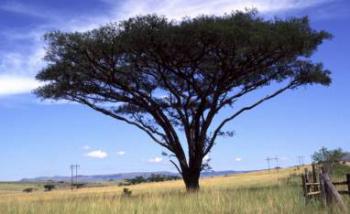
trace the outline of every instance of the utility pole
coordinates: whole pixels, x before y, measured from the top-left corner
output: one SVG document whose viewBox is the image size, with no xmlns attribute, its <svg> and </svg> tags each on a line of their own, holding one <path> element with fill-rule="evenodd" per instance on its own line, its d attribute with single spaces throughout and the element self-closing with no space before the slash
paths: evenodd
<svg viewBox="0 0 350 214">
<path fill-rule="evenodd" d="M 75 165 L 76 173 L 76 188 L 78 188 L 78 168 L 81 167 L 77 164 Z"/>
<path fill-rule="evenodd" d="M 77 164 L 72 164 L 70 165 L 71 173 L 71 189 L 73 190 L 74 184 L 74 182 L 77 188 L 78 180 L 78 168 L 81 167 Z M 74 179 L 74 171 L 75 173 L 75 182 Z"/>
<path fill-rule="evenodd" d="M 276 162 L 276 167 L 275 167 L 278 172 L 279 166 L 279 159 L 277 155 L 274 159 Z"/>
<path fill-rule="evenodd" d="M 74 165 L 70 165 L 71 173 L 71 190 L 73 190 L 74 174 L 74 168 L 75 166 Z"/>
<path fill-rule="evenodd" d="M 270 161 L 273 159 L 269 157 L 268 156 L 265 160 L 267 161 L 268 169 L 269 172 L 270 170 Z"/>
</svg>

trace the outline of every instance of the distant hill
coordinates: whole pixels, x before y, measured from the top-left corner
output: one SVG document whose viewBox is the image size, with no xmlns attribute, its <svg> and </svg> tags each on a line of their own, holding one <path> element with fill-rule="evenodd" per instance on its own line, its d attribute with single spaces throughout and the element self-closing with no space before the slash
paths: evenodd
<svg viewBox="0 0 350 214">
<path fill-rule="evenodd" d="M 117 181 L 121 180 L 134 178 L 138 176 L 142 176 L 146 178 L 150 177 L 153 174 L 168 176 L 180 176 L 178 175 L 180 174 L 166 171 L 158 171 L 156 172 L 142 172 L 120 173 L 116 174 L 98 175 L 78 175 L 78 178 L 79 182 L 90 183 L 100 182 L 113 181 Z M 24 178 L 19 181 L 22 182 L 38 182 L 53 181 L 57 182 L 62 181 L 69 182 L 71 178 L 72 177 L 66 176 L 55 176 L 51 177 L 46 177 L 28 178 Z M 217 171 L 203 172 L 202 175 L 203 177 L 220 176 L 228 175 L 233 174 L 239 174 L 249 172 L 251 171 L 236 171 L 228 170 L 226 171 Z"/>
</svg>

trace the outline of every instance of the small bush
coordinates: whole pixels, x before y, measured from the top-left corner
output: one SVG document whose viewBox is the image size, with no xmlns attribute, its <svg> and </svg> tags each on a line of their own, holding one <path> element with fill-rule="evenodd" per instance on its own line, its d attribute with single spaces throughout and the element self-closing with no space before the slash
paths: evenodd
<svg viewBox="0 0 350 214">
<path fill-rule="evenodd" d="M 34 191 L 34 188 L 33 187 L 29 187 L 24 189 L 23 188 L 23 192 L 30 193 Z"/>
<path fill-rule="evenodd" d="M 142 176 L 136 176 L 135 178 L 127 179 L 126 178 L 126 182 L 127 182 L 133 185 L 147 182 L 147 179 Z"/>
<path fill-rule="evenodd" d="M 132 191 L 127 188 L 123 188 L 123 195 L 121 196 L 126 197 L 130 197 L 132 193 Z"/>
<path fill-rule="evenodd" d="M 53 184 L 48 184 L 44 185 L 44 187 L 45 191 L 53 191 L 51 190 L 55 189 L 55 185 Z"/>
<path fill-rule="evenodd" d="M 74 184 L 74 186 L 78 189 L 85 187 L 87 185 L 84 183 L 77 183 L 79 184 Z"/>
<path fill-rule="evenodd" d="M 180 178 L 181 177 L 175 176 L 170 176 L 158 174 L 150 174 L 152 175 L 147 178 L 146 178 L 142 176 L 137 176 L 133 178 L 127 179 L 126 178 L 124 182 L 119 183 L 119 186 L 125 186 L 138 184 L 142 183 L 157 182 L 168 181 L 172 180 L 176 180 Z"/>
</svg>

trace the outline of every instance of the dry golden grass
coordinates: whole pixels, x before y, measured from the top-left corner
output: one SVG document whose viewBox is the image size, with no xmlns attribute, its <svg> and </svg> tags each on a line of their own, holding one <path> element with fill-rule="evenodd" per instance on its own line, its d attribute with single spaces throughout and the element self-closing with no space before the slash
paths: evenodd
<svg viewBox="0 0 350 214">
<path fill-rule="evenodd" d="M 202 189 L 215 188 L 243 187 L 247 186 L 276 184 L 280 178 L 284 178 L 293 173 L 297 173 L 296 169 L 292 168 L 277 171 L 273 170 L 270 172 L 264 171 L 252 172 L 244 174 L 230 175 L 231 176 L 213 177 L 205 178 L 201 179 L 200 184 Z M 44 192 L 40 191 L 31 193 L 23 193 L 21 188 L 11 188 L 15 191 L 6 190 L 6 195 L 0 188 L 0 202 L 17 199 L 18 200 L 51 200 L 69 196 L 74 196 L 106 193 L 121 194 L 124 187 L 114 186 L 107 186 L 103 187 L 96 187 L 84 188 L 77 190 L 73 190 L 73 191 L 65 189 L 57 190 L 50 192 Z M 143 183 L 129 187 L 133 192 L 134 195 L 145 193 L 160 192 L 167 192 L 173 190 L 184 191 L 184 185 L 181 179 L 174 181 L 170 181 L 151 183 Z M 27 187 L 31 185 L 24 185 Z"/>
<path fill-rule="evenodd" d="M 123 198 L 122 193 L 123 187 L 113 186 L 86 188 L 74 191 L 66 190 L 58 190 L 50 192 L 44 192 L 24 193 L 17 191 L 13 191 L 12 193 L 0 194 L 0 213 L 70 213 L 189 213 L 325 213 L 328 211 L 321 208 L 318 202 L 312 202 L 306 206 L 301 192 L 301 188 L 298 186 L 299 180 L 297 176 L 292 179 L 287 179 L 292 174 L 299 173 L 295 168 L 269 172 L 264 171 L 220 177 L 208 178 L 201 179 L 201 190 L 199 193 L 189 194 L 184 191 L 184 186 L 181 180 L 155 183 L 141 184 L 127 187 L 132 191 L 132 196 Z"/>
</svg>

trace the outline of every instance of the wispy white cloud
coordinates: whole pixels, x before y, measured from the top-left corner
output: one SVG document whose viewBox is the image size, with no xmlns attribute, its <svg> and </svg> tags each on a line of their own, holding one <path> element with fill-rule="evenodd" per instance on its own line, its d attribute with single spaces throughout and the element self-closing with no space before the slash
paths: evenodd
<svg viewBox="0 0 350 214">
<path fill-rule="evenodd" d="M 96 150 L 89 152 L 85 154 L 88 157 L 100 159 L 103 159 L 107 157 L 108 156 L 107 152 L 100 150 Z"/>
<path fill-rule="evenodd" d="M 124 151 L 118 151 L 117 154 L 119 156 L 123 156 L 127 153 Z"/>
<path fill-rule="evenodd" d="M 30 50 L 26 50 L 26 48 L 14 51 L 9 51 L 5 53 L 4 52 L 0 53 L 0 73 L 4 73 L 13 75 L 30 76 L 32 77 L 35 74 L 45 65 L 43 59 L 45 55 L 45 50 L 42 44 L 35 43 L 33 48 L 27 48 Z"/>
<path fill-rule="evenodd" d="M 13 95 L 26 93 L 33 90 L 38 87 L 42 85 L 42 83 L 40 83 L 32 78 L 20 76 L 12 75 L 0 75 L 0 96 Z"/>
<path fill-rule="evenodd" d="M 45 52 L 43 47 L 38 47 L 28 53 L 24 51 L 25 52 L 16 52 L 0 53 L 0 96 L 6 96 L 19 94 L 30 93 L 34 89 L 44 84 L 37 81 L 33 78 L 33 75 L 42 68 L 44 64 L 43 59 Z"/>
<path fill-rule="evenodd" d="M 150 159 L 149 158 L 148 162 L 153 163 L 161 163 L 163 159 L 160 157 L 154 157 Z"/>
</svg>

